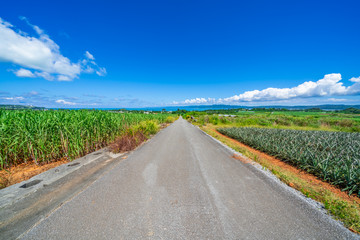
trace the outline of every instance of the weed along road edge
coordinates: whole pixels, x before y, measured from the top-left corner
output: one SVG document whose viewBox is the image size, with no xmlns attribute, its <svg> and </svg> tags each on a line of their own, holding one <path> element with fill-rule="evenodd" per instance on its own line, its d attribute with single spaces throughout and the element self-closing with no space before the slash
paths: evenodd
<svg viewBox="0 0 360 240">
<path fill-rule="evenodd" d="M 156 239 L 357 239 L 358 237 L 326 214 L 314 204 L 282 184 L 261 170 L 248 163 L 231 158 L 234 153 L 186 121 L 181 118 L 155 136 L 148 142 L 133 152 L 125 159 L 121 161 L 74 197 L 65 202 L 61 206 L 38 222 L 19 237 L 23 239 L 141 239 L 145 238 Z"/>
</svg>

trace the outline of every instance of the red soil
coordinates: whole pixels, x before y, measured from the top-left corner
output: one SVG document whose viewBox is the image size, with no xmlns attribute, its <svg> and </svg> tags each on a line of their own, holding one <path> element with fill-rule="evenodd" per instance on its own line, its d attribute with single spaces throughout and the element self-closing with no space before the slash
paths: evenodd
<svg viewBox="0 0 360 240">
<path fill-rule="evenodd" d="M 2 188 L 24 181 L 30 179 L 30 178 L 43 172 L 63 164 L 70 162 L 65 158 L 55 162 L 40 164 L 36 164 L 35 162 L 25 163 L 20 164 L 7 169 L 0 170 L 0 188 Z"/>
</svg>

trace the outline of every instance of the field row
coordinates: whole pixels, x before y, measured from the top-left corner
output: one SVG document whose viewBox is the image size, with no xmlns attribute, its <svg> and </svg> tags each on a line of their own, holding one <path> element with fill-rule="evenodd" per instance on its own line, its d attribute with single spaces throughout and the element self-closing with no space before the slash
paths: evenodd
<svg viewBox="0 0 360 240">
<path fill-rule="evenodd" d="M 313 174 L 335 185 L 339 186 L 344 190 L 360 195 L 360 133 L 333 132 L 321 131 L 305 131 L 281 129 L 249 128 L 251 127 L 237 128 L 221 128 L 217 130 L 222 133 L 243 143 L 281 159 Z"/>
<path fill-rule="evenodd" d="M 12 165 L 30 161 L 43 162 L 47 162 L 57 160 L 65 157 L 69 159 L 73 159 L 108 145 L 118 137 L 127 132 L 132 128 L 140 131 L 146 131 L 146 125 L 151 126 L 173 120 L 170 114 L 146 114 L 120 113 L 101 111 L 75 110 L 44 111 L 24 110 L 0 110 L 0 160 L 1 168 L 6 168 Z"/>
<path fill-rule="evenodd" d="M 356 132 L 360 132 L 360 115 L 325 113 L 307 113 L 307 115 L 296 114 L 290 115 L 290 113 L 286 114 L 281 112 L 257 113 L 245 112 L 238 112 L 233 115 L 210 115 L 204 115 L 196 112 L 189 114 L 185 117 L 195 116 L 198 124 L 203 125 L 209 123 L 216 125 L 230 124 L 237 127 L 255 127 L 278 128 L 294 128 L 306 130 L 320 130 L 335 131 Z"/>
</svg>

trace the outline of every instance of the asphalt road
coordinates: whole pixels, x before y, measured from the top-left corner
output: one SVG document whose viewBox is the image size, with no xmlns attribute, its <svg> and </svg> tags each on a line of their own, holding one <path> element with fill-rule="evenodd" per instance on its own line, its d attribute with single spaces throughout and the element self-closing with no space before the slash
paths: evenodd
<svg viewBox="0 0 360 240">
<path fill-rule="evenodd" d="M 184 120 L 179 119 L 131 154 L 112 169 L 78 194 L 58 208 L 23 235 L 21 239 L 224 239 L 353 239 L 357 237 L 312 205 L 253 166 L 231 158 L 232 154 L 229 150 Z"/>
</svg>

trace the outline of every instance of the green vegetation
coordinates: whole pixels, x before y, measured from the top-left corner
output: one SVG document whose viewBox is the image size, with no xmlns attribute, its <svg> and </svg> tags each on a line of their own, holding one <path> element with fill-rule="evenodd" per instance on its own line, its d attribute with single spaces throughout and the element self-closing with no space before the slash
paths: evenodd
<svg viewBox="0 0 360 240">
<path fill-rule="evenodd" d="M 174 116 L 168 116 L 165 120 L 166 123 L 171 123 L 175 121 L 176 119 L 176 117 Z"/>
<path fill-rule="evenodd" d="M 342 188 L 350 193 L 357 192 L 360 196 L 360 133 L 331 132 L 321 131 L 304 131 L 280 129 L 248 128 L 220 128 L 218 131 L 245 144 L 272 155 L 292 164 Z"/>
<path fill-rule="evenodd" d="M 135 125 L 134 125 L 127 129 L 127 133 L 134 136 L 135 135 L 139 132 L 140 132 L 147 138 L 151 135 L 156 133 L 160 130 L 159 129 L 158 121 L 154 120 L 145 120 L 147 121 L 142 121 L 139 123 Z M 162 122 L 168 122 L 167 120 L 168 118 L 164 119 L 166 120 L 162 119 Z"/>
<path fill-rule="evenodd" d="M 228 110 L 224 110 L 225 113 L 219 114 L 210 114 L 206 112 L 189 112 L 183 113 L 184 118 L 189 119 L 199 125 L 204 125 L 208 123 L 221 126 L 246 127 L 277 128 L 286 129 L 309 130 L 341 131 L 348 132 L 360 132 L 360 114 L 337 112 L 317 112 L 295 111 L 247 111 L 225 112 Z"/>
<path fill-rule="evenodd" d="M 15 110 L 22 110 L 26 109 L 30 110 L 28 109 L 37 110 L 43 110 L 46 108 L 42 107 L 38 107 L 26 105 L 14 105 L 4 104 L 0 104 L 0 109 Z"/>
<path fill-rule="evenodd" d="M 140 131 L 145 135 L 154 134 L 159 128 L 158 124 L 172 121 L 171 114 L 150 114 L 128 113 L 120 113 L 96 110 L 51 110 L 45 111 L 23 110 L 0 110 L 0 160 L 1 168 L 6 168 L 23 162 L 34 161 L 38 163 L 45 162 L 55 161 L 65 157 L 69 159 L 74 159 L 106 146 L 120 136 L 124 134 L 131 129 L 138 132 Z"/>
</svg>

